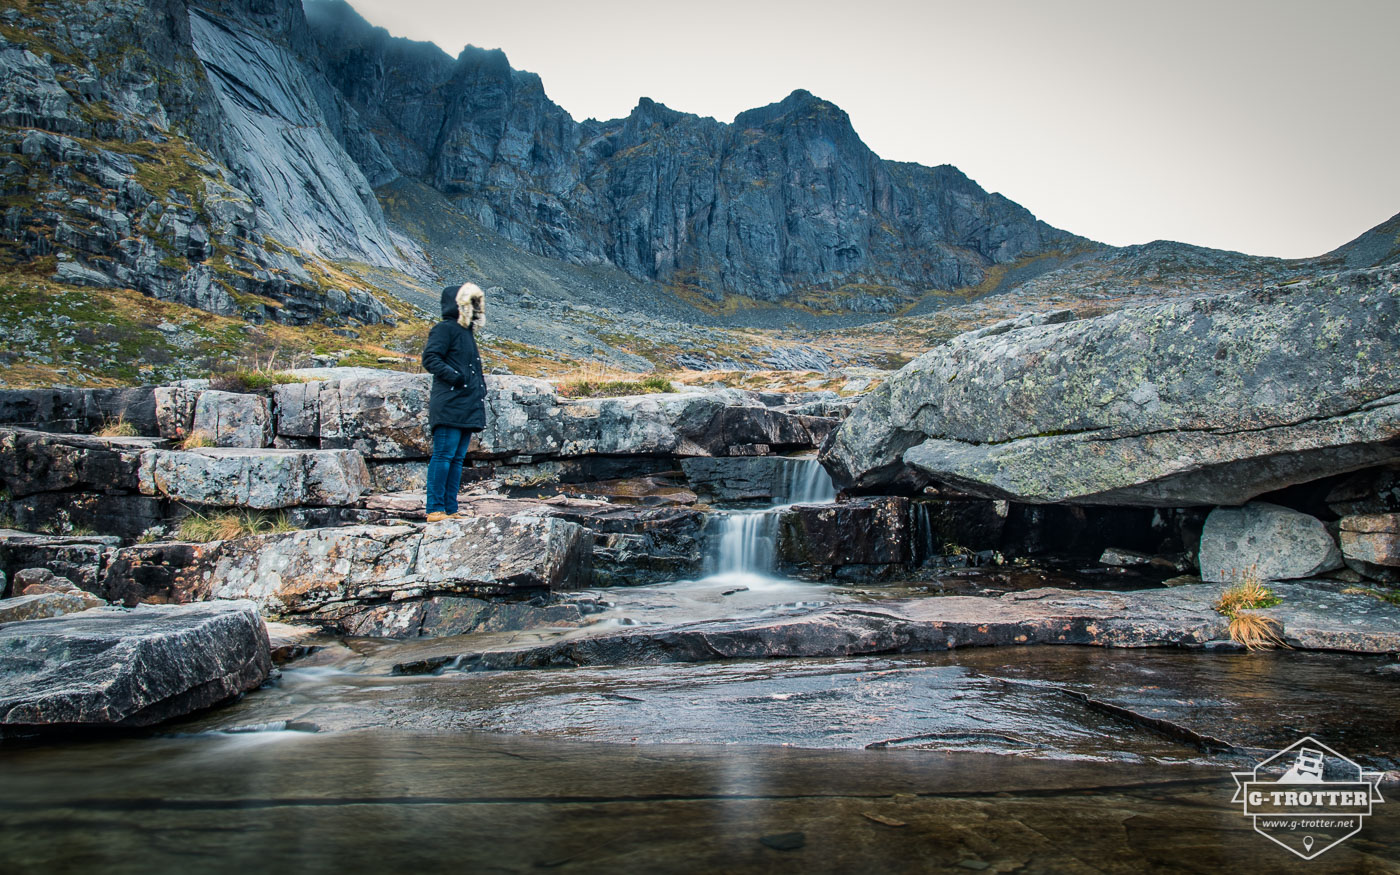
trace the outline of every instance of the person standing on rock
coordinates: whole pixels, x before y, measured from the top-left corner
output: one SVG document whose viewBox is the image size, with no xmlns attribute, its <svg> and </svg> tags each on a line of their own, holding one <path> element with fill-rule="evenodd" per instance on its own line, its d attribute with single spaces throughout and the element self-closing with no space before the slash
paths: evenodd
<svg viewBox="0 0 1400 875">
<path fill-rule="evenodd" d="M 429 425 L 432 436 L 432 454 L 428 464 L 426 506 L 428 522 L 435 522 L 457 514 L 463 464 L 473 435 L 485 428 L 484 402 L 486 389 L 474 332 L 484 324 L 484 292 L 474 283 L 444 288 L 441 298 L 442 320 L 431 329 L 421 357 L 422 366 L 433 375 L 429 411 Z"/>
</svg>

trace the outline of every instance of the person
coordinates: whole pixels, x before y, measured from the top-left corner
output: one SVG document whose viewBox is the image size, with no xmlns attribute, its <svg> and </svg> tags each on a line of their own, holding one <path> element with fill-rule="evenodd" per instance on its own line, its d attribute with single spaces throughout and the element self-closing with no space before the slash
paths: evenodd
<svg viewBox="0 0 1400 875">
<path fill-rule="evenodd" d="M 426 509 L 428 522 L 435 522 L 456 515 L 463 465 L 473 435 L 485 428 L 485 383 L 474 332 L 484 325 L 484 292 L 475 284 L 469 282 L 443 289 L 441 300 L 442 320 L 430 330 L 421 358 L 423 367 L 433 376 L 429 408 L 429 426 L 432 437 L 432 450 L 427 473 Z"/>
</svg>

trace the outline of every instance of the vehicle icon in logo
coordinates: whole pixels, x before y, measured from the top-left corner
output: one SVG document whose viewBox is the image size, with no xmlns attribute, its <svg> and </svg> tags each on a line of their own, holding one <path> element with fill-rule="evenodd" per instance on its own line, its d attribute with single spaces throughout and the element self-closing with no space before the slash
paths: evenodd
<svg viewBox="0 0 1400 875">
<path fill-rule="evenodd" d="M 1385 802 L 1379 791 L 1380 772 L 1370 771 L 1310 736 L 1263 760 L 1252 771 L 1232 773 L 1237 787 L 1232 803 L 1242 803 L 1244 815 L 1252 817 L 1255 830 L 1303 859 L 1311 860 L 1359 832 L 1373 805 Z"/>
</svg>

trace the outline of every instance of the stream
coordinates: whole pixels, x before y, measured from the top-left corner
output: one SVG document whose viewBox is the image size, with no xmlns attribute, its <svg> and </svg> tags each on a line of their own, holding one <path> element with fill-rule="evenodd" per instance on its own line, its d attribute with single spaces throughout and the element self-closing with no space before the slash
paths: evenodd
<svg viewBox="0 0 1400 875">
<path fill-rule="evenodd" d="M 0 752 L 0 870 L 18 872 L 662 871 L 1010 871 L 1039 872 L 1400 871 L 1400 805 L 1378 805 L 1359 836 L 1306 863 L 1256 834 L 1231 798 L 1231 774 L 1310 734 L 1372 769 L 1400 772 L 1393 660 L 1340 654 L 1077 647 L 976 648 L 925 654 L 521 670 L 400 674 L 394 667 L 464 642 L 322 638 L 266 686 L 227 706 L 127 737 L 9 746 Z M 876 585 L 788 580 L 773 571 L 777 508 L 719 509 L 710 522 L 711 558 L 703 579 L 568 594 L 594 607 L 585 626 L 486 632 L 463 637 L 476 649 L 567 639 L 625 627 L 801 612 L 823 604 L 1005 592 L 1046 586 L 1131 589 L 1159 586 L 1158 579 L 1067 565 L 940 569 L 917 579 Z M 829 479 L 816 463 L 794 465 L 777 506 L 833 501 Z"/>
</svg>

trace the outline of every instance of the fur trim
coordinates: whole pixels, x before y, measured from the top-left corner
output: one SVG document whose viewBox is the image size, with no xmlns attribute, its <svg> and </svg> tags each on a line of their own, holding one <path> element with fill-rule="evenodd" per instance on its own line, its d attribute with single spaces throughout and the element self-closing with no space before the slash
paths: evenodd
<svg viewBox="0 0 1400 875">
<path fill-rule="evenodd" d="M 458 321 L 463 327 L 478 329 L 484 326 L 484 293 L 482 289 L 473 283 L 464 283 L 458 289 L 456 295 L 456 302 L 459 310 Z"/>
</svg>

